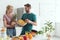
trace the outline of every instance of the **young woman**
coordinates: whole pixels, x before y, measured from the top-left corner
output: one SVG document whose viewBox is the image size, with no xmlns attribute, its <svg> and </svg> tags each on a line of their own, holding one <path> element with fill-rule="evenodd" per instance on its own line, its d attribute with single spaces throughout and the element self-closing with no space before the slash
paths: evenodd
<svg viewBox="0 0 60 40">
<path fill-rule="evenodd" d="M 11 37 L 16 35 L 15 24 L 17 23 L 13 22 L 14 23 L 11 22 L 13 17 L 13 6 L 9 5 L 8 5 L 6 9 L 6 12 L 4 16 L 3 17 L 4 26 L 7 28 L 6 33 L 7 31 L 7 35 Z"/>
</svg>

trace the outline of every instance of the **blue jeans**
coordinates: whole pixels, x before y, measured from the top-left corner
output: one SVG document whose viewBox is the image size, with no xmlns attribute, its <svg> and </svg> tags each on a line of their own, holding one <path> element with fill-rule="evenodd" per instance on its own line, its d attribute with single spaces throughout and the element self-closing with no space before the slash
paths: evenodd
<svg viewBox="0 0 60 40">
<path fill-rule="evenodd" d="M 11 37 L 16 36 L 16 29 L 15 28 L 13 29 L 8 29 L 6 30 L 7 34 L 7 35 Z"/>
</svg>

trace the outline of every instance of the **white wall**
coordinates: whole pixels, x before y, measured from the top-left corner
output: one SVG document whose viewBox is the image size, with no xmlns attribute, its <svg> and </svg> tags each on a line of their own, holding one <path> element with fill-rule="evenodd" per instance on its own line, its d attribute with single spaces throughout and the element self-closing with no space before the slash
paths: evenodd
<svg viewBox="0 0 60 40">
<path fill-rule="evenodd" d="M 60 24 L 60 0 L 56 0 L 56 15 L 55 13 L 56 17 L 56 22 L 59 22 Z"/>
<path fill-rule="evenodd" d="M 55 32 L 56 36 L 59 36 L 60 38 L 60 31 L 59 33 L 60 29 L 60 0 L 56 0 L 56 15 L 55 13 L 56 19 L 56 31 Z"/>
<path fill-rule="evenodd" d="M 37 18 L 38 26 L 33 28 L 39 30 L 42 26 L 43 28 L 43 26 L 45 22 L 45 20 L 52 20 L 50 21 L 55 22 L 55 0 L 7 0 L 3 1 L 5 0 L 0 0 L 0 20 L 1 18 L 0 27 L 4 26 L 3 25 L 2 19 L 4 18 L 2 18 L 5 13 L 5 9 L 8 4 L 13 5 L 15 9 L 16 8 L 23 7 L 25 5 L 23 4 L 30 3 L 32 6 L 32 12 L 36 14 L 37 16 Z M 40 9 L 39 10 L 39 8 L 40 8 Z M 39 16 L 39 14 L 40 14 L 40 15 Z"/>
</svg>

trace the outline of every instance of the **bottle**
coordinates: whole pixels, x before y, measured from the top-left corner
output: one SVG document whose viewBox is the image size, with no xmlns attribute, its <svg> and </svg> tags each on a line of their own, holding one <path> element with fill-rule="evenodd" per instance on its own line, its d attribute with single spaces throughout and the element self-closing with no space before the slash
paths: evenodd
<svg viewBox="0 0 60 40">
<path fill-rule="evenodd" d="M 4 38 L 6 37 L 6 33 L 5 35 L 6 31 L 4 27 L 2 27 L 1 32 L 1 37 Z"/>
</svg>

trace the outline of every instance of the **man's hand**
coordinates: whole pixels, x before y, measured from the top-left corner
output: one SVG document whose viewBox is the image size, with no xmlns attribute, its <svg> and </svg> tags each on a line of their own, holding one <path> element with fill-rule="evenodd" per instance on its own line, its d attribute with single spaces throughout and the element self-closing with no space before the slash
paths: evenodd
<svg viewBox="0 0 60 40">
<path fill-rule="evenodd" d="M 32 20 L 26 19 L 25 22 L 30 23 L 33 25 L 37 26 L 37 23 L 35 22 L 30 21 Z"/>
<path fill-rule="evenodd" d="M 28 19 L 26 19 L 25 22 L 30 23 L 32 23 L 32 21 Z"/>
</svg>

